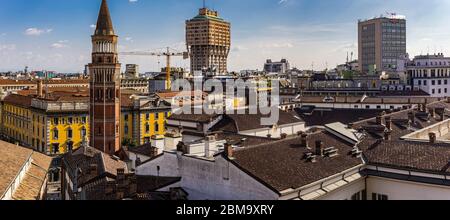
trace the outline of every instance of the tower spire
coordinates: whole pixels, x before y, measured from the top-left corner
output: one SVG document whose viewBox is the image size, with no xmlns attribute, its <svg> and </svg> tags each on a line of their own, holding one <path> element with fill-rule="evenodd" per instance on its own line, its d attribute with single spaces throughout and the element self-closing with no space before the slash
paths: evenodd
<svg viewBox="0 0 450 220">
<path fill-rule="evenodd" d="M 95 30 L 95 35 L 114 35 L 114 30 L 111 17 L 110 14 L 107 2 L 107 0 L 102 0 L 102 1 L 97 22 L 96 31 Z"/>
</svg>

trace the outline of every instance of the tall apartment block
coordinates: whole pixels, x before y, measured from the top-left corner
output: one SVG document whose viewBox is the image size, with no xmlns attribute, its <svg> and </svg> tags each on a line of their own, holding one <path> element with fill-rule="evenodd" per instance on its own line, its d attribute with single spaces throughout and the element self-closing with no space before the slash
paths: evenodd
<svg viewBox="0 0 450 220">
<path fill-rule="evenodd" d="M 193 73 L 197 71 L 209 70 L 215 73 L 215 75 L 222 75 L 227 73 L 227 60 L 231 45 L 230 34 L 230 23 L 219 17 L 218 12 L 205 8 L 201 8 L 199 11 L 199 15 L 190 20 L 186 21 L 186 41 L 187 47 L 191 60 L 191 72 Z"/>
<path fill-rule="evenodd" d="M 363 21 L 359 21 L 358 25 L 359 67 L 361 72 L 366 73 L 372 72 L 373 70 L 382 71 L 388 71 L 396 69 L 397 59 L 406 54 L 406 20 L 404 16 L 392 15 L 391 16 L 381 17 Z"/>
<path fill-rule="evenodd" d="M 121 111 L 120 104 L 120 73 L 121 65 L 118 61 L 118 37 L 115 33 L 106 0 L 102 0 L 100 11 L 95 32 L 92 38 L 93 51 L 92 52 L 92 63 L 89 64 L 90 82 L 90 145 L 95 148 L 101 151 L 111 155 L 120 150 L 120 115 Z"/>
</svg>

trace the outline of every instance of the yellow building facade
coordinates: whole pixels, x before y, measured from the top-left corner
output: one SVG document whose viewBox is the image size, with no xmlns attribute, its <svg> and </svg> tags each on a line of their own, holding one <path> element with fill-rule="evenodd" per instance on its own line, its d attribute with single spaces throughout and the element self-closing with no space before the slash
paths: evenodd
<svg viewBox="0 0 450 220">
<path fill-rule="evenodd" d="M 13 94 L 8 96 L 3 100 L 1 108 L 2 113 L 1 118 L 2 122 L 1 131 L 2 138 L 10 142 L 19 144 L 49 155 L 56 155 L 65 153 L 80 146 L 87 134 L 89 128 L 88 119 L 88 113 L 86 112 L 87 104 L 85 100 L 70 99 L 70 101 L 66 101 L 58 99 L 43 99 Z"/>
<path fill-rule="evenodd" d="M 22 95 L 12 94 L 4 98 L 1 103 L 0 114 L 1 121 L 0 132 L 1 138 L 6 141 L 28 147 L 45 154 L 54 156 L 59 155 L 78 148 L 82 145 L 84 141 L 88 142 L 89 132 L 89 113 L 88 109 L 89 97 L 72 96 L 67 94 L 63 96 L 51 99 L 46 97 L 46 99 Z M 150 142 L 151 137 L 155 135 L 164 135 L 166 131 L 165 128 L 167 117 L 169 117 L 171 109 L 170 104 L 155 97 L 141 96 L 142 97 L 130 96 L 122 96 L 121 131 L 121 139 L 124 145 L 141 145 Z"/>
<path fill-rule="evenodd" d="M 149 143 L 152 136 L 157 135 L 164 135 L 166 131 L 165 128 L 166 122 L 171 113 L 171 108 L 170 104 L 162 100 L 156 96 L 140 96 L 132 95 L 130 96 L 122 96 L 121 132 L 121 137 L 123 144 L 138 145 Z"/>
</svg>

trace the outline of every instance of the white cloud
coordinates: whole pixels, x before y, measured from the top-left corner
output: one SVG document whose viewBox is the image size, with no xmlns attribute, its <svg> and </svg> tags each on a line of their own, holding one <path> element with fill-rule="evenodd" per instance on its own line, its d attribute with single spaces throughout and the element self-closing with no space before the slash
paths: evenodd
<svg viewBox="0 0 450 220">
<path fill-rule="evenodd" d="M 90 28 L 95 29 L 96 27 L 96 25 L 95 24 L 91 24 L 90 27 Z"/>
<path fill-rule="evenodd" d="M 33 28 L 29 28 L 25 30 L 25 35 L 32 36 L 39 36 L 43 34 L 49 33 L 53 31 L 53 29 L 43 29 Z"/>
<path fill-rule="evenodd" d="M 266 44 L 261 44 L 260 43 L 259 48 L 267 48 L 271 49 L 282 48 L 292 48 L 295 46 L 291 43 L 264 43 Z"/>
<path fill-rule="evenodd" d="M 70 41 L 66 40 L 61 40 L 57 42 L 52 44 L 50 47 L 54 49 L 58 49 L 70 47 L 66 44 Z"/>
<path fill-rule="evenodd" d="M 134 42 L 132 37 L 127 37 L 124 39 L 128 42 Z"/>
<path fill-rule="evenodd" d="M 16 49 L 16 45 L 14 44 L 0 44 L 0 51 L 11 51 Z"/>
</svg>

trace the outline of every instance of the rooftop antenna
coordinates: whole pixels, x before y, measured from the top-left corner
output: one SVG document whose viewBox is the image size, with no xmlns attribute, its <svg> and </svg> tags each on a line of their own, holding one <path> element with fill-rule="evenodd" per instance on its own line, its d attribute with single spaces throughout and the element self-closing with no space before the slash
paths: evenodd
<svg viewBox="0 0 450 220">
<path fill-rule="evenodd" d="M 347 50 L 347 56 L 346 61 L 348 65 L 349 62 L 349 54 Z"/>
<path fill-rule="evenodd" d="M 203 0 L 203 8 L 206 8 L 206 0 Z"/>
</svg>

